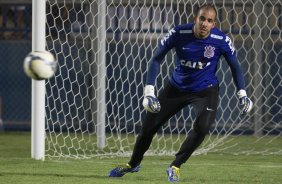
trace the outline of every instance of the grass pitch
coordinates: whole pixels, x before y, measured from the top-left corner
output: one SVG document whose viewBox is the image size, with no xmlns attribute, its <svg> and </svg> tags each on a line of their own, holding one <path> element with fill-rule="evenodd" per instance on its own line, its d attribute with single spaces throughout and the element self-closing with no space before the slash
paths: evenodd
<svg viewBox="0 0 282 184">
<path fill-rule="evenodd" d="M 86 184 L 141 184 L 162 184 L 168 183 L 165 171 L 170 162 L 172 161 L 173 157 L 146 157 L 142 163 L 141 169 L 138 173 L 128 174 L 121 178 L 111 178 L 107 177 L 108 171 L 120 163 L 126 163 L 129 158 L 106 158 L 100 159 L 98 158 L 86 160 L 54 160 L 38 161 L 30 159 L 31 141 L 30 132 L 9 133 L 0 133 L 0 183 L 3 184 L 48 184 L 52 183 L 59 184 L 73 184 L 77 183 Z M 278 184 L 282 183 L 282 159 L 281 155 L 272 155 L 268 156 L 256 155 L 252 155 L 248 156 L 244 155 L 216 154 L 215 153 L 205 155 L 193 156 L 181 168 L 180 183 L 203 184 Z"/>
</svg>

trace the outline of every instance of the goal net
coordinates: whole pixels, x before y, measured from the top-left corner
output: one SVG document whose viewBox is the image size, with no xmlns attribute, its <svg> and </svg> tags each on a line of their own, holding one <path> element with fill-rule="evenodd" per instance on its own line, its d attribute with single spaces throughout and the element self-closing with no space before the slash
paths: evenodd
<svg viewBox="0 0 282 184">
<path fill-rule="evenodd" d="M 211 2 L 215 4 L 218 10 L 218 27 L 232 38 L 243 70 L 246 83 L 247 93 L 254 102 L 254 108 L 248 116 L 241 116 L 232 76 L 226 61 L 222 58 L 219 63 L 217 75 L 220 82 L 220 100 L 215 124 L 203 143 L 194 154 L 213 152 L 240 154 L 277 154 L 282 155 L 281 142 L 282 127 L 281 104 L 281 80 L 282 41 L 281 37 L 282 21 L 282 1 L 270 0 L 243 0 L 233 1 L 229 0 L 217 1 L 199 0 L 195 1 L 185 0 L 124 0 L 120 1 L 112 0 L 47 0 L 46 48 L 58 57 L 59 68 L 55 76 L 46 82 L 46 157 L 51 158 L 87 158 L 105 156 L 129 156 L 131 152 L 146 112 L 142 109 L 143 90 L 148 64 L 158 43 L 168 31 L 176 25 L 193 21 L 194 13 L 197 8 L 204 3 Z M 195 118 L 194 112 L 191 107 L 187 107 L 170 119 L 157 133 L 150 148 L 146 154 L 151 155 L 172 155 L 177 152 L 181 143 L 189 133 Z M 161 66 L 161 71 L 157 78 L 156 88 L 158 93 L 168 81 L 171 72 L 174 67 L 175 53 L 169 52 Z"/>
</svg>

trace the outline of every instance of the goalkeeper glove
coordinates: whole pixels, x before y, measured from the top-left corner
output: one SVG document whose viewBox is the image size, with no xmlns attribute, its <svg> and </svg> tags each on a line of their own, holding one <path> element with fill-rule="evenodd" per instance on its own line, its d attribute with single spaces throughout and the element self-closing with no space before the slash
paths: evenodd
<svg viewBox="0 0 282 184">
<path fill-rule="evenodd" d="M 243 110 L 242 110 L 241 114 L 249 113 L 253 107 L 253 102 L 247 97 L 246 92 L 245 90 L 239 90 L 237 93 L 237 94 L 239 98 L 239 104 L 243 106 Z"/>
<path fill-rule="evenodd" d="M 158 113 L 160 111 L 161 107 L 159 102 L 154 93 L 154 86 L 150 85 L 146 85 L 144 91 L 144 96 L 143 103 L 142 103 L 145 110 L 146 110 L 152 113 Z"/>
</svg>

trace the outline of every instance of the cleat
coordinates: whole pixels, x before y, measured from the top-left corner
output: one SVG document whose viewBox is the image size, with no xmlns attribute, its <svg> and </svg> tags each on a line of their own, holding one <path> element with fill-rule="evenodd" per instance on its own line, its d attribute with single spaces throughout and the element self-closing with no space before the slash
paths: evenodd
<svg viewBox="0 0 282 184">
<path fill-rule="evenodd" d="M 118 166 L 110 171 L 108 176 L 111 177 L 121 177 L 127 173 L 129 173 L 138 172 L 140 169 L 140 165 L 136 166 L 137 167 L 131 168 L 132 167 L 128 164 L 120 166 Z"/>
<path fill-rule="evenodd" d="M 168 181 L 173 182 L 178 182 L 180 174 L 180 169 L 174 166 L 169 166 L 166 171 L 168 176 Z"/>
</svg>

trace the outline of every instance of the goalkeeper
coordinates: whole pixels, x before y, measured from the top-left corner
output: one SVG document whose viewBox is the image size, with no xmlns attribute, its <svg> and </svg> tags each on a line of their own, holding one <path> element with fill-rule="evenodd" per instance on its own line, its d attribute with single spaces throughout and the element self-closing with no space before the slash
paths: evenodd
<svg viewBox="0 0 282 184">
<path fill-rule="evenodd" d="M 109 177 L 120 177 L 127 173 L 139 171 L 141 162 L 145 153 L 149 148 L 153 138 L 159 128 L 163 125 L 173 116 L 183 108 L 189 105 L 195 106 L 197 117 L 192 130 L 182 144 L 174 159 L 167 169 L 168 181 L 176 183 L 179 179 L 179 172 L 181 165 L 185 163 L 196 149 L 203 141 L 211 126 L 215 121 L 219 90 L 219 83 L 216 76 L 217 65 L 221 56 L 224 56 L 231 69 L 232 75 L 237 89 L 237 93 L 243 114 L 249 112 L 252 108 L 253 104 L 246 94 L 242 70 L 236 57 L 236 53 L 230 38 L 215 27 L 216 23 L 217 12 L 214 6 L 209 4 L 205 4 L 198 9 L 193 23 L 186 24 L 177 26 L 168 33 L 161 41 L 151 61 L 147 75 L 147 79 L 144 93 L 143 106 L 148 112 L 143 122 L 141 131 L 136 141 L 131 159 L 127 164 L 117 167 L 110 171 Z M 160 70 L 160 65 L 166 54 L 173 48 L 177 55 L 176 65 L 169 82 L 157 98 L 154 91 L 155 80 Z"/>
</svg>

